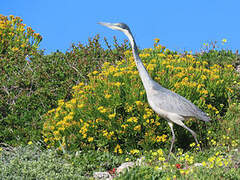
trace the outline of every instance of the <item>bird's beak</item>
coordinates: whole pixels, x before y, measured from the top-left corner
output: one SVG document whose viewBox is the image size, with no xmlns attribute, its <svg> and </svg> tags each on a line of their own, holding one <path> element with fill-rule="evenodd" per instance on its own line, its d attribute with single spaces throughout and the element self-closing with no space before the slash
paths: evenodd
<svg viewBox="0 0 240 180">
<path fill-rule="evenodd" d="M 105 26 L 112 29 L 116 29 L 113 27 L 115 27 L 112 23 L 100 22 L 97 23 L 104 26 Z"/>
</svg>

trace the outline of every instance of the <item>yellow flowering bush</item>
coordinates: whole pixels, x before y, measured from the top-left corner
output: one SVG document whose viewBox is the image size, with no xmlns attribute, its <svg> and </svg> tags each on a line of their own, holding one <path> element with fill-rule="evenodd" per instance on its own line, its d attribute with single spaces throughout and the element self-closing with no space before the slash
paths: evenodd
<svg viewBox="0 0 240 180">
<path fill-rule="evenodd" d="M 45 121 L 43 129 L 44 140 L 49 147 L 54 146 L 59 147 L 63 144 L 69 149 L 96 149 L 103 148 L 120 154 L 126 151 L 134 149 L 149 149 L 163 147 L 171 142 L 168 134 L 171 134 L 166 122 L 160 118 L 157 114 L 152 111 L 147 102 L 145 92 L 137 71 L 131 51 L 127 50 L 125 54 L 126 59 L 121 60 L 114 65 L 107 62 L 104 63 L 101 71 L 95 71 L 89 74 L 89 83 L 82 82 L 73 87 L 74 92 L 72 100 L 65 102 L 59 99 L 59 106 L 55 109 L 50 110 L 45 116 Z M 221 116 L 228 107 L 228 100 L 234 97 L 236 89 L 232 85 L 232 81 L 237 80 L 238 76 L 234 72 L 234 68 L 230 65 L 221 66 L 216 64 L 209 65 L 207 61 L 199 60 L 192 55 L 187 53 L 183 54 L 175 53 L 156 44 L 154 49 L 145 49 L 141 51 L 140 56 L 144 64 L 148 70 L 152 78 L 165 87 L 185 97 L 210 115 L 213 120 L 216 117 Z M 192 121 L 185 123 L 191 127 L 196 122 Z M 202 135 L 207 131 L 202 127 Z M 191 158 L 188 162 L 192 162 Z"/>
<path fill-rule="evenodd" d="M 8 16 L 4 16 L 0 14 L 0 56 L 5 57 L 13 54 L 17 52 L 19 55 L 19 53 L 23 53 L 25 55 L 31 55 L 37 50 L 38 46 L 38 45 L 42 39 L 41 35 L 39 33 L 35 33 L 33 29 L 31 27 L 27 27 L 25 26 L 27 25 L 22 23 L 23 20 L 19 17 L 15 17 L 12 15 Z"/>
</svg>

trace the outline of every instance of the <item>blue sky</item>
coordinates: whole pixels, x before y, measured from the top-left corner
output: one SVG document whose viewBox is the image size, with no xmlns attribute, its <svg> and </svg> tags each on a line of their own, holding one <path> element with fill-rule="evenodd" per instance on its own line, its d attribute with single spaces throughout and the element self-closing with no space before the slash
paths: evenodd
<svg viewBox="0 0 240 180">
<path fill-rule="evenodd" d="M 144 1 L 124 0 L 118 1 L 102 0 L 101 1 L 63 0 L 1 0 L 0 14 L 20 16 L 26 25 L 31 27 L 43 36 L 43 40 L 40 45 L 41 48 L 46 50 L 46 54 L 57 50 L 64 51 L 70 48 L 71 43 L 87 43 L 88 38 L 100 33 L 101 41 L 105 36 L 111 42 L 114 35 L 121 41 L 126 38 L 121 32 L 113 31 L 97 24 L 98 21 L 111 22 L 124 22 L 128 24 L 132 30 L 139 48 L 148 48 L 153 47 L 153 42 L 154 38 L 160 38 L 160 44 L 167 46 L 168 49 L 184 51 L 182 50 L 200 50 L 203 44 L 207 42 L 216 40 L 220 42 L 225 37 L 228 41 L 224 47 L 234 50 L 240 49 L 240 15 L 239 10 L 240 4 L 239 0 L 168 0 L 152 0 Z"/>
</svg>

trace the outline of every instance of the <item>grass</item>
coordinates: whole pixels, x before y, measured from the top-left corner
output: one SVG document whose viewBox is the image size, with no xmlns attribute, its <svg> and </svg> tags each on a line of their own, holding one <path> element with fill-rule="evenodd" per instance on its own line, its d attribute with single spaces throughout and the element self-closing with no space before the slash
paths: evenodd
<svg viewBox="0 0 240 180">
<path fill-rule="evenodd" d="M 54 149 L 41 149 L 40 144 L 34 143 L 26 146 L 13 148 L 8 146 L 8 147 L 1 148 L 0 157 L 0 179 L 93 179 L 93 172 L 104 171 L 108 171 L 118 167 L 124 162 L 133 161 L 140 157 L 145 157 L 144 163 L 140 166 L 136 166 L 118 176 L 116 179 L 126 180 L 133 179 L 240 179 L 240 148 L 230 148 L 226 146 L 217 146 L 206 149 L 202 152 L 192 150 L 184 153 L 180 150 L 176 152 L 168 162 L 162 160 L 158 157 L 165 157 L 165 154 L 161 155 L 161 151 L 156 151 L 140 152 L 136 154 L 125 154 L 119 155 L 109 152 L 98 151 L 78 152 L 74 153 L 60 154 Z M 202 165 L 200 166 L 195 166 L 196 162 Z"/>
</svg>

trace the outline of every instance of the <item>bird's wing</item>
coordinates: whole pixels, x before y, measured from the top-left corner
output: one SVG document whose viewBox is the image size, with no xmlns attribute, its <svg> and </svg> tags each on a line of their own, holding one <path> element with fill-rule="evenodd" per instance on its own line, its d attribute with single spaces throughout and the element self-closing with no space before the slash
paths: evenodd
<svg viewBox="0 0 240 180">
<path fill-rule="evenodd" d="M 157 107 L 165 111 L 173 113 L 176 113 L 184 117 L 195 117 L 198 119 L 205 121 L 210 121 L 210 118 L 201 110 L 187 99 L 163 87 L 156 83 L 152 88 L 152 92 L 150 93 L 148 93 L 148 98 L 151 99 L 155 105 L 155 107 Z"/>
</svg>

